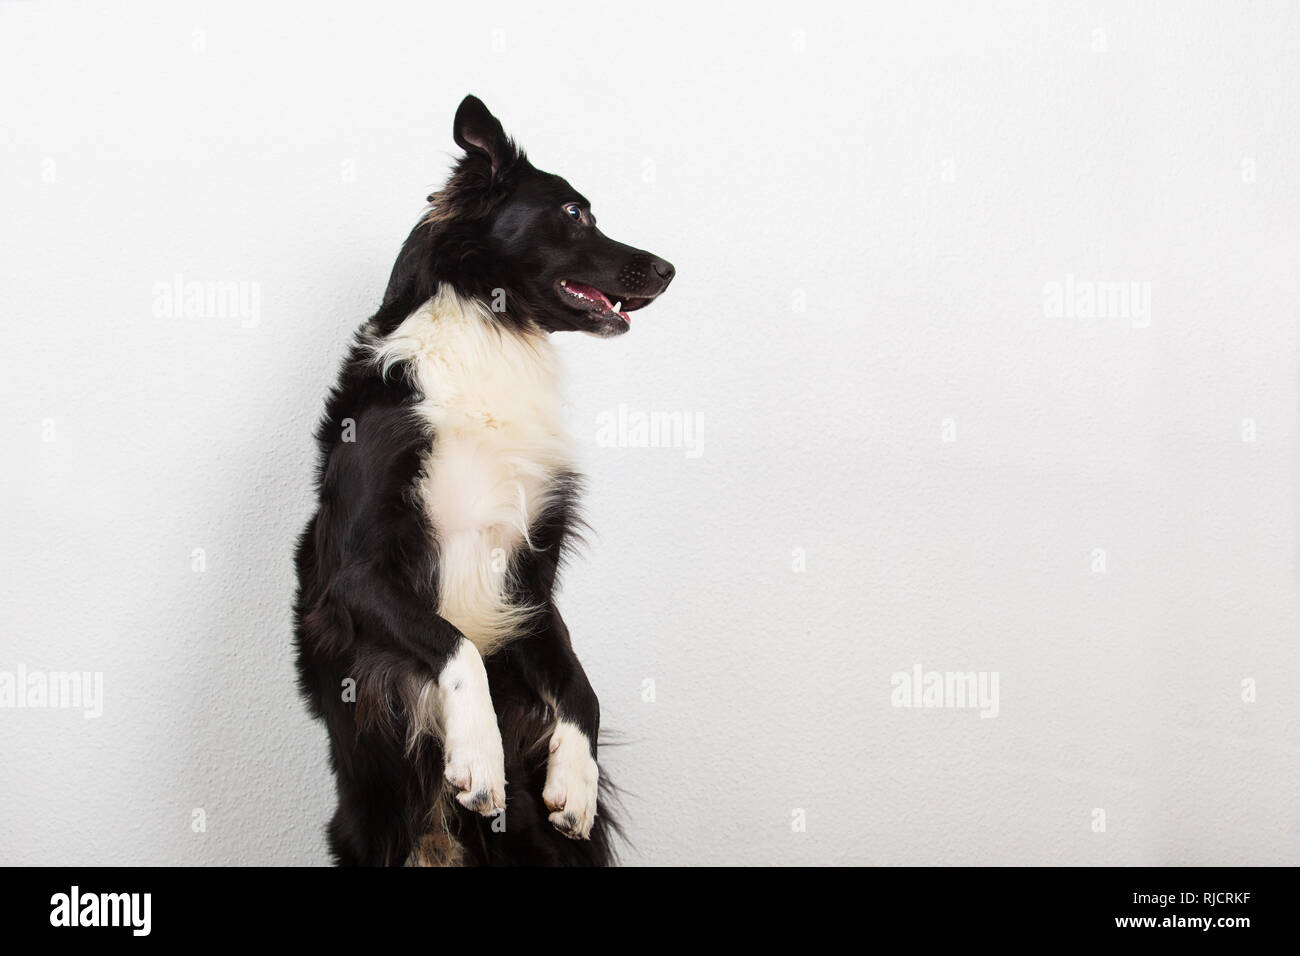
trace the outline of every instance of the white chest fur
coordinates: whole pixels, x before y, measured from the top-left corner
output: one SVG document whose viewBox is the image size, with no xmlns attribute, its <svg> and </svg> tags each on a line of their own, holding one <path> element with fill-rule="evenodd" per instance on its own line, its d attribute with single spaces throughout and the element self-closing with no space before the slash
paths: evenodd
<svg viewBox="0 0 1300 956">
<path fill-rule="evenodd" d="M 419 480 L 418 494 L 439 545 L 439 613 L 475 643 L 484 658 L 512 637 L 532 609 L 511 604 L 506 598 L 506 571 L 516 549 L 529 546 L 528 530 L 547 504 L 556 476 L 570 468 L 570 444 L 561 422 L 558 362 L 545 333 L 522 335 L 503 330 L 483 307 L 444 289 L 376 345 L 376 356 L 390 375 L 401 362 L 423 398 L 418 408 L 434 428 L 434 439 Z"/>
</svg>

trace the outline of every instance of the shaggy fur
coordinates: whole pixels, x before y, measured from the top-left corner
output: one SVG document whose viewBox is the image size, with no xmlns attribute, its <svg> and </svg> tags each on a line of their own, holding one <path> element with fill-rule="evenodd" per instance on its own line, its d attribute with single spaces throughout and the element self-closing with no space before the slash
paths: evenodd
<svg viewBox="0 0 1300 956">
<path fill-rule="evenodd" d="M 453 135 L 467 152 L 401 248 L 379 311 L 359 329 L 318 428 L 317 509 L 298 542 L 295 614 L 299 682 L 311 710 L 327 727 L 339 803 L 327 830 L 330 849 L 337 863 L 360 865 L 566 864 L 606 865 L 614 861 L 608 785 L 596 762 L 600 709 L 553 599 L 557 573 L 576 536 L 579 487 L 560 420 L 557 366 L 548 335 L 572 329 L 606 337 L 627 331 L 630 315 L 663 292 L 674 275 L 667 261 L 608 239 L 597 229 L 587 201 L 562 179 L 532 167 L 479 100 L 468 96 L 457 112 Z"/>
</svg>

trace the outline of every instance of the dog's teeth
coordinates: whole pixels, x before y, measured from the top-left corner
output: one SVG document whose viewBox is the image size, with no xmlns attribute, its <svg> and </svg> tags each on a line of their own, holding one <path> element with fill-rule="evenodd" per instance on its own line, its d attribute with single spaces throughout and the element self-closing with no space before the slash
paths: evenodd
<svg viewBox="0 0 1300 956">
<path fill-rule="evenodd" d="M 614 304 L 612 310 L 617 313 L 621 311 L 621 300 Z"/>
<path fill-rule="evenodd" d="M 563 288 L 567 286 L 567 280 L 561 280 L 560 284 Z"/>
</svg>

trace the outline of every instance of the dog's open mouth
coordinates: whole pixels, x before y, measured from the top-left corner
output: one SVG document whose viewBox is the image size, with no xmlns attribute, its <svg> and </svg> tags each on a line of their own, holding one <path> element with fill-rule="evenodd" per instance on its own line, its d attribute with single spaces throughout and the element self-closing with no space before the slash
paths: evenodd
<svg viewBox="0 0 1300 956">
<path fill-rule="evenodd" d="M 629 312 L 642 308 L 652 300 L 647 297 L 634 297 L 618 300 L 592 286 L 566 279 L 561 279 L 558 284 L 558 291 L 563 299 L 573 306 L 593 312 L 617 316 L 626 323 L 630 324 Z"/>
</svg>

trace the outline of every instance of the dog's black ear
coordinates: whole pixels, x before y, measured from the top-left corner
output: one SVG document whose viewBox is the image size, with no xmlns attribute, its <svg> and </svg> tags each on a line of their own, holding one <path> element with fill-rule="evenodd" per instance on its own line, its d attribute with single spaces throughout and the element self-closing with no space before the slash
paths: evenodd
<svg viewBox="0 0 1300 956">
<path fill-rule="evenodd" d="M 467 95 L 459 106 L 454 119 L 454 139 L 458 145 L 469 153 L 479 152 L 489 159 L 494 176 L 515 158 L 515 147 L 505 133 L 501 123 L 476 96 Z"/>
</svg>

